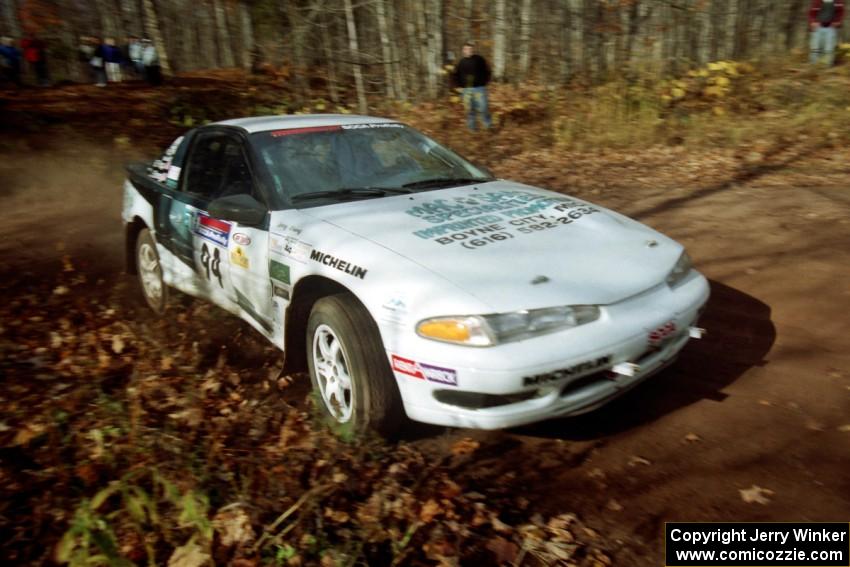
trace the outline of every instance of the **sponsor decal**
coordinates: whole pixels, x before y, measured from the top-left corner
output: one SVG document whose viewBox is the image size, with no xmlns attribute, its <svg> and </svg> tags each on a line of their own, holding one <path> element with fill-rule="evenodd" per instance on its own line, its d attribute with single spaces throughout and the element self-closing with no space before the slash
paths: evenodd
<svg viewBox="0 0 850 567">
<path fill-rule="evenodd" d="M 227 222 L 216 219 L 200 213 L 196 216 L 196 220 L 194 232 L 199 236 L 219 246 L 227 247 L 231 225 Z"/>
<path fill-rule="evenodd" d="M 310 253 L 310 259 L 324 265 L 331 267 L 357 278 L 364 279 L 368 270 L 335 257 L 329 254 L 324 253 L 314 249 Z"/>
<path fill-rule="evenodd" d="M 424 363 L 420 363 L 420 367 L 425 376 L 426 380 L 454 386 L 458 385 L 456 370 L 426 364 Z"/>
<path fill-rule="evenodd" d="M 290 298 L 290 292 L 288 288 L 273 282 L 272 281 L 273 290 L 273 294 L 275 297 L 279 297 L 284 299 L 288 301 Z"/>
<path fill-rule="evenodd" d="M 570 377 L 576 377 L 583 375 L 610 365 L 612 357 L 612 355 L 606 355 L 593 360 L 576 364 L 568 368 L 549 373 L 532 376 L 523 377 L 523 386 L 533 386 L 546 384 Z"/>
<path fill-rule="evenodd" d="M 270 236 L 270 251 L 279 254 L 283 254 L 285 250 L 285 242 L 284 240 L 274 236 Z"/>
<path fill-rule="evenodd" d="M 338 124 L 333 126 L 324 126 L 310 127 L 296 128 L 273 131 L 270 133 L 273 138 L 299 134 L 314 133 L 332 131 L 338 131 L 342 129 Z"/>
<path fill-rule="evenodd" d="M 570 224 L 586 215 L 601 211 L 585 203 L 566 197 L 553 197 L 526 191 L 507 190 L 449 198 L 436 199 L 422 203 L 405 211 L 409 215 L 434 225 L 414 231 L 415 236 L 433 241 L 441 245 L 458 244 L 468 249 L 474 249 L 515 238 L 521 235 L 530 234 Z"/>
<path fill-rule="evenodd" d="M 392 357 L 392 366 L 395 371 L 420 379 L 424 379 L 425 378 L 417 363 L 411 359 L 403 358 L 393 354 Z"/>
<path fill-rule="evenodd" d="M 299 240 L 294 236 L 286 236 L 284 244 L 284 254 L 289 256 L 298 261 L 304 263 L 308 260 L 313 247 L 305 242 Z"/>
<path fill-rule="evenodd" d="M 241 246 L 236 246 L 234 250 L 231 252 L 230 257 L 231 263 L 244 269 L 249 269 L 249 258 L 245 255 L 244 251 Z"/>
<path fill-rule="evenodd" d="M 677 327 L 674 321 L 669 321 L 669 322 L 658 328 L 648 333 L 648 342 L 651 347 L 659 347 L 670 341 L 673 337 L 677 329 Z"/>
<path fill-rule="evenodd" d="M 398 123 L 381 123 L 377 124 L 358 124 L 342 125 L 341 128 L 346 130 L 363 129 L 386 128 L 403 128 L 404 126 Z"/>
<path fill-rule="evenodd" d="M 381 307 L 381 315 L 380 320 L 390 323 L 398 324 L 403 323 L 408 312 L 405 302 L 399 298 L 393 298 L 385 302 Z"/>
<path fill-rule="evenodd" d="M 290 278 L 290 267 L 287 265 L 270 259 L 269 272 L 271 278 L 288 285 L 291 283 Z"/>
<path fill-rule="evenodd" d="M 250 237 L 243 233 L 234 233 L 232 238 L 235 243 L 241 245 L 245 246 L 250 245 L 252 241 Z"/>
<path fill-rule="evenodd" d="M 393 370 L 415 378 L 452 386 L 458 386 L 457 372 L 453 369 L 445 368 L 418 362 L 392 354 L 391 357 Z"/>
<path fill-rule="evenodd" d="M 176 181 L 180 178 L 181 168 L 177 166 L 171 165 L 168 170 L 167 175 L 167 180 L 171 180 Z"/>
</svg>

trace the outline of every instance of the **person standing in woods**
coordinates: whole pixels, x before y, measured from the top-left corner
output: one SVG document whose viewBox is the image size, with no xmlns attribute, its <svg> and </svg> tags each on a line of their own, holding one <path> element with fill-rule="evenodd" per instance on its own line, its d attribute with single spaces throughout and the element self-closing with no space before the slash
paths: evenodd
<svg viewBox="0 0 850 567">
<path fill-rule="evenodd" d="M 129 39 L 127 49 L 127 56 L 129 61 L 136 76 L 140 78 L 144 76 L 143 51 L 144 47 L 138 37 L 132 36 Z"/>
<path fill-rule="evenodd" d="M 109 82 L 121 82 L 122 78 L 121 70 L 122 58 L 121 51 L 113 38 L 106 38 L 104 43 L 103 54 L 107 78 Z"/>
<path fill-rule="evenodd" d="M 45 43 L 30 32 L 25 38 L 21 40 L 21 46 L 23 49 L 24 58 L 35 73 L 38 86 L 47 86 L 49 82 L 46 57 Z"/>
<path fill-rule="evenodd" d="M 817 64 L 825 54 L 829 67 L 834 64 L 838 30 L 842 24 L 844 9 L 844 0 L 812 0 L 809 12 L 809 22 L 811 30 L 810 47 L 810 63 Z"/>
<path fill-rule="evenodd" d="M 467 125 L 470 130 L 476 130 L 477 116 L 481 116 L 481 121 L 486 129 L 490 128 L 492 124 L 488 106 L 488 98 L 486 86 L 490 82 L 491 74 L 489 66 L 483 57 L 474 53 L 474 43 L 468 42 L 463 45 L 463 56 L 456 65 L 454 72 L 455 84 L 462 89 L 462 97 L 467 115 Z"/>
<path fill-rule="evenodd" d="M 142 39 L 143 47 L 142 55 L 144 70 L 144 76 L 149 85 L 154 86 L 159 86 L 162 82 L 162 76 L 159 61 L 159 57 L 155 47 L 149 38 Z"/>
<path fill-rule="evenodd" d="M 9 37 L 3 37 L 0 41 L 0 67 L 2 70 L 4 78 L 16 86 L 21 86 L 21 55 L 19 50 L 15 47 L 13 39 Z"/>
</svg>

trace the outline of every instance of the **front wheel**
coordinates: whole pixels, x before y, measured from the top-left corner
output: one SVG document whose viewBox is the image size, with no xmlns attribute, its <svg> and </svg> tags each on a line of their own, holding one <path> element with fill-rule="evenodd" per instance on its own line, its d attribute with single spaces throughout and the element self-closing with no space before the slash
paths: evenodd
<svg viewBox="0 0 850 567">
<path fill-rule="evenodd" d="M 366 309 L 353 296 L 342 294 L 322 298 L 314 306 L 308 321 L 307 345 L 309 370 L 314 390 L 319 400 L 320 411 L 333 423 L 357 433 L 373 430 L 384 436 L 391 436 L 399 430 L 404 421 L 404 412 L 399 392 L 376 325 Z"/>
<path fill-rule="evenodd" d="M 136 267 L 143 295 L 148 305 L 158 314 L 162 314 L 166 308 L 168 296 L 168 290 L 163 278 L 163 271 L 154 239 L 149 230 L 145 228 L 140 231 L 136 243 Z"/>
</svg>

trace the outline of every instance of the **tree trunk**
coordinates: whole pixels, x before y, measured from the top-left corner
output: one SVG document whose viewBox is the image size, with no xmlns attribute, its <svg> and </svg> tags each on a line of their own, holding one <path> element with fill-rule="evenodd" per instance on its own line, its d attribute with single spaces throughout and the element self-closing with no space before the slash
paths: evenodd
<svg viewBox="0 0 850 567">
<path fill-rule="evenodd" d="M 519 65 L 519 78 L 524 81 L 528 76 L 530 64 L 530 49 L 531 27 L 531 18 L 532 4 L 531 0 L 523 0 L 522 3 L 520 18 L 520 42 Z"/>
<path fill-rule="evenodd" d="M 162 35 L 160 31 L 160 25 L 157 17 L 157 13 L 152 0 L 142 0 L 145 17 L 145 27 L 147 35 L 153 42 L 156 49 L 159 60 L 160 67 L 164 75 L 171 75 L 171 68 Z"/>
<path fill-rule="evenodd" d="M 392 57 L 390 45 L 390 32 L 387 23 L 385 0 L 376 0 L 376 11 L 379 35 L 380 39 L 384 73 L 385 89 L 387 96 L 391 98 L 398 98 L 394 86 L 392 67 Z"/>
<path fill-rule="evenodd" d="M 574 62 L 574 57 L 572 47 L 572 34 L 573 18 L 571 13 L 569 0 L 559 0 L 560 13 L 559 39 L 559 47 L 558 51 L 559 59 L 559 76 L 560 82 L 566 82 L 573 70 Z"/>
<path fill-rule="evenodd" d="M 216 29 L 216 41 L 218 48 L 218 58 L 219 64 L 225 67 L 233 67 L 235 63 L 231 46 L 229 31 L 227 25 L 227 21 L 222 0 L 212 0 Z"/>
<path fill-rule="evenodd" d="M 238 6 L 239 12 L 242 45 L 240 50 L 242 66 L 246 71 L 250 71 L 253 63 L 252 59 L 255 47 L 255 40 L 253 30 L 253 24 L 250 12 L 245 2 L 240 2 Z"/>
<path fill-rule="evenodd" d="M 405 73 L 402 70 L 402 65 L 400 59 L 402 50 L 398 40 L 398 34 L 394 33 L 394 37 L 396 41 L 391 42 L 390 46 L 391 50 L 392 70 L 394 89 L 398 97 L 403 100 L 407 100 L 409 95 Z M 399 30 L 393 4 L 391 1 L 387 6 L 387 15 L 391 26 L 393 30 Z"/>
<path fill-rule="evenodd" d="M 506 0 L 495 0 L 493 27 L 493 65 L 492 70 L 493 78 L 500 81 L 504 79 L 505 73 L 506 24 L 505 18 L 506 12 Z"/>
<path fill-rule="evenodd" d="M 332 21 L 328 15 L 328 13 L 324 13 L 321 36 L 322 40 L 322 47 L 327 66 L 328 90 L 329 97 L 335 104 L 339 104 L 339 98 L 337 90 L 336 69 L 333 54 L 333 39 L 334 37 L 332 25 Z"/>
<path fill-rule="evenodd" d="M 17 0 L 3 0 L 0 4 L 2 7 L 2 13 L 5 23 L 5 30 L 7 30 L 10 35 L 17 38 L 21 36 L 21 26 L 18 17 Z"/>
<path fill-rule="evenodd" d="M 352 60 L 352 64 L 358 103 L 358 111 L 362 114 L 368 114 L 368 107 L 365 94 L 365 90 L 361 67 L 359 62 L 360 56 L 360 52 L 357 35 L 357 29 L 351 0 L 344 0 L 345 13 L 348 36 L 349 53 Z"/>
</svg>

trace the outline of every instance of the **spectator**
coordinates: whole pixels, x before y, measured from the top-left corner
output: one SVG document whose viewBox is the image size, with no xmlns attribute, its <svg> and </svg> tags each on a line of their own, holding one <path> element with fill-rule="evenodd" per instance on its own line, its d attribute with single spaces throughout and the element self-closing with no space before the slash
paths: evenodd
<svg viewBox="0 0 850 567">
<path fill-rule="evenodd" d="M 38 86 L 47 86 L 49 81 L 46 57 L 46 51 L 44 42 L 36 37 L 31 32 L 20 42 L 23 49 L 24 58 L 35 73 Z"/>
<path fill-rule="evenodd" d="M 812 64 L 818 63 L 825 54 L 829 66 L 834 65 L 838 29 L 842 24 L 844 9 L 844 0 L 812 0 L 809 12 L 809 22 L 811 30 L 810 47 L 810 60 Z"/>
<path fill-rule="evenodd" d="M 21 53 L 15 46 L 11 37 L 3 37 L 0 41 L 0 66 L 2 69 L 4 79 L 19 87 L 21 86 Z"/>
<path fill-rule="evenodd" d="M 104 59 L 106 75 L 109 82 L 121 82 L 122 78 L 121 71 L 121 66 L 122 58 L 120 49 L 116 45 L 114 38 L 106 38 L 104 42 L 103 51 L 103 59 Z"/>
<path fill-rule="evenodd" d="M 144 73 L 145 79 L 151 86 L 157 86 L 161 84 L 162 80 L 161 72 L 159 64 L 158 55 L 155 47 L 149 39 L 142 39 L 143 46 L 142 59 L 144 67 Z"/>
<path fill-rule="evenodd" d="M 144 75 L 143 52 L 144 47 L 138 37 L 130 36 L 127 51 L 128 58 L 137 77 L 142 78 Z"/>
<path fill-rule="evenodd" d="M 78 61 L 84 69 L 84 74 L 88 76 L 90 81 L 94 82 L 96 79 L 92 67 L 91 62 L 94 52 L 93 38 L 86 36 L 80 36 L 78 48 Z"/>
<path fill-rule="evenodd" d="M 483 57 L 474 53 L 474 46 L 470 41 L 463 45 L 463 56 L 457 64 L 454 71 L 455 84 L 462 88 L 462 96 L 467 115 L 467 125 L 470 130 L 476 130 L 477 115 L 479 115 L 485 128 L 489 129 L 491 125 L 491 119 L 488 106 L 488 98 L 486 86 L 490 80 L 491 74 L 489 66 Z"/>
<path fill-rule="evenodd" d="M 91 51 L 92 55 L 88 61 L 96 87 L 105 87 L 107 78 L 105 68 L 104 51 L 104 47 L 100 39 L 96 37 L 91 37 L 87 39 L 91 47 Z"/>
</svg>

